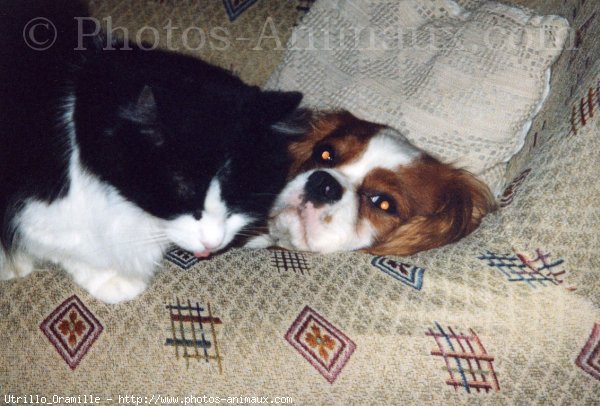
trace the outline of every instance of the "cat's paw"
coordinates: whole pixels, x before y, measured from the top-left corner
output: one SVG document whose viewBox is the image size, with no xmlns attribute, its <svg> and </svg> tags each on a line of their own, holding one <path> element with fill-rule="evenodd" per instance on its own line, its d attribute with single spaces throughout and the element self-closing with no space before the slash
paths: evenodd
<svg viewBox="0 0 600 406">
<path fill-rule="evenodd" d="M 10 268 L 8 266 L 5 262 L 0 262 L 0 281 L 7 281 L 12 279 L 16 277 L 17 276 L 15 272 Z"/>
<path fill-rule="evenodd" d="M 266 235 L 260 235 L 252 238 L 248 240 L 244 246 L 244 248 L 253 249 L 261 249 L 268 248 L 274 245 L 275 241 L 269 235 L 265 234 Z"/>
<path fill-rule="evenodd" d="M 79 262 L 66 261 L 61 263 L 64 268 L 73 278 L 75 282 L 96 298 L 106 303 L 113 304 L 133 299 L 146 290 L 147 286 L 147 279 L 139 277 L 125 275 L 115 270 L 108 269 L 98 269 Z"/>
<path fill-rule="evenodd" d="M 12 279 L 16 277 L 17 276 L 15 272 L 13 271 L 12 267 L 9 267 L 7 259 L 1 248 L 0 250 L 0 281 L 3 281 Z"/>
<path fill-rule="evenodd" d="M 139 279 L 123 277 L 123 276 L 116 274 L 104 280 L 94 283 L 86 288 L 91 295 L 102 301 L 110 304 L 114 304 L 134 299 L 136 297 L 146 290 L 148 284 L 144 281 Z"/>
<path fill-rule="evenodd" d="M 35 268 L 34 260 L 26 254 L 17 253 L 9 259 L 5 255 L 4 253 L 0 251 L 0 280 L 10 280 L 19 277 L 24 277 L 33 272 Z"/>
</svg>

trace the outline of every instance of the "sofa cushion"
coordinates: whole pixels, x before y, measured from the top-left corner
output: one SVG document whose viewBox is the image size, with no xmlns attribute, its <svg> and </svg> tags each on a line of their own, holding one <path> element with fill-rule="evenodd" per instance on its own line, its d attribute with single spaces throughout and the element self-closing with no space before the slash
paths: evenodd
<svg viewBox="0 0 600 406">
<path fill-rule="evenodd" d="M 389 125 L 401 131 L 416 145 L 438 157 L 463 167 L 482 177 L 497 195 L 502 191 L 507 161 L 522 147 L 533 118 L 549 93 L 550 67 L 560 53 L 568 33 L 568 23 L 562 18 L 554 16 L 538 16 L 529 11 L 493 2 L 483 2 L 468 11 L 452 0 L 438 0 L 426 2 L 411 0 L 393 2 L 378 0 L 342 3 L 332 0 L 320 0 L 291 40 L 284 62 L 276 71 L 266 85 L 272 88 L 299 89 L 306 93 L 305 103 L 318 108 L 344 108 L 364 119 Z"/>
</svg>

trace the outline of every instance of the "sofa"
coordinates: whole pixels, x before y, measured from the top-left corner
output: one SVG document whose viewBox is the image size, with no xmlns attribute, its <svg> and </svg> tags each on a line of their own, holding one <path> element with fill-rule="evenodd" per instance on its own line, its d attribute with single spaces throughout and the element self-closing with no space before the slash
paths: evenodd
<svg viewBox="0 0 600 406">
<path fill-rule="evenodd" d="M 236 248 L 202 261 L 173 246 L 148 290 L 137 299 L 113 306 L 99 302 L 75 285 L 63 271 L 49 266 L 22 279 L 0 282 L 0 404 L 199 404 L 203 403 L 366 404 L 600 405 L 600 171 L 600 4 L 594 0 L 505 0 L 505 4 L 525 7 L 542 15 L 557 14 L 568 20 L 573 36 L 552 67 L 551 90 L 541 111 L 534 118 L 521 149 L 508 162 L 498 210 L 487 216 L 479 229 L 459 242 L 409 257 L 379 257 L 360 252 L 329 254 Z M 192 54 L 231 70 L 251 84 L 263 85 L 283 59 L 292 30 L 306 18 L 314 1 L 240 0 L 157 1 L 90 0 L 90 8 L 105 26 L 136 33 L 145 41 L 171 24 L 172 38 L 161 34 L 157 45 Z M 480 0 L 460 0 L 462 7 L 476 7 Z"/>
</svg>

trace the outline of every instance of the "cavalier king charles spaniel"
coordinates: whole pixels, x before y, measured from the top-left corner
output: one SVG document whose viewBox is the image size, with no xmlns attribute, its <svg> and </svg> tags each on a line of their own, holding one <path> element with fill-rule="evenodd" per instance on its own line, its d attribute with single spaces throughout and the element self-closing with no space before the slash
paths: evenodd
<svg viewBox="0 0 600 406">
<path fill-rule="evenodd" d="M 441 162 L 413 145 L 398 132 L 388 127 L 361 120 L 345 111 L 313 113 L 311 129 L 302 137 L 291 145 L 289 150 L 293 161 L 287 185 L 277 198 L 268 220 L 268 233 L 254 238 L 246 245 L 251 248 L 277 246 L 285 249 L 328 253 L 338 251 L 363 250 L 375 255 L 409 255 L 457 241 L 477 228 L 485 215 L 496 208 L 495 201 L 488 187 L 469 172 Z"/>
</svg>

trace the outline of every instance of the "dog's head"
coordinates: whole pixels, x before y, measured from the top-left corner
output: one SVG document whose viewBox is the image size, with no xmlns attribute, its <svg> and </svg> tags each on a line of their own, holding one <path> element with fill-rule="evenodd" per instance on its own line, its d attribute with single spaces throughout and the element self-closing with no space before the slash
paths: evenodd
<svg viewBox="0 0 600 406">
<path fill-rule="evenodd" d="M 271 213 L 268 237 L 263 237 L 263 245 L 276 245 L 288 249 L 327 252 L 363 249 L 375 255 L 408 255 L 456 241 L 474 230 L 486 214 L 494 208 L 494 199 L 486 186 L 469 173 L 438 161 L 412 145 L 397 132 L 387 127 L 363 121 L 346 112 L 319 113 L 314 117 L 312 129 L 300 140 L 291 145 L 290 151 L 294 161 L 287 186 L 279 196 Z"/>
</svg>

